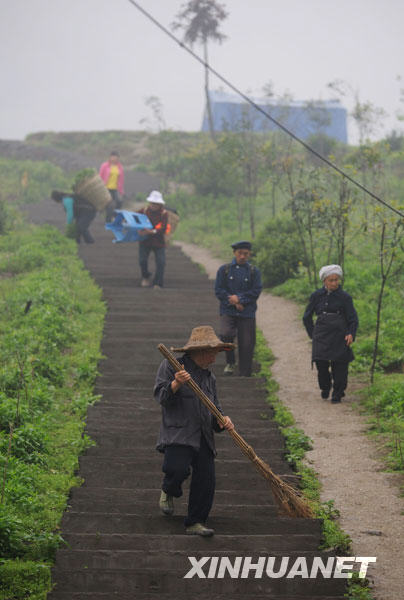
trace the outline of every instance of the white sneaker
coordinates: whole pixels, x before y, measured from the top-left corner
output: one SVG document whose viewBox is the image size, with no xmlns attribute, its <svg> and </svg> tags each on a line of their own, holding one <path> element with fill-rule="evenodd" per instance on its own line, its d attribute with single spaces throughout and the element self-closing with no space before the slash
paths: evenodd
<svg viewBox="0 0 404 600">
<path fill-rule="evenodd" d="M 226 375 L 233 375 L 233 374 L 235 370 L 235 364 L 228 363 L 225 367 L 223 373 Z"/>
<path fill-rule="evenodd" d="M 162 513 L 166 515 L 173 515 L 174 511 L 174 506 L 173 497 L 168 495 L 163 491 L 161 491 L 160 499 L 159 502 L 159 506 Z"/>
<path fill-rule="evenodd" d="M 214 530 L 206 527 L 204 524 L 200 523 L 196 523 L 196 524 L 186 527 L 186 534 L 191 535 L 199 535 L 203 537 L 210 537 L 214 535 Z"/>
<path fill-rule="evenodd" d="M 141 281 L 141 287 L 150 287 L 150 279 L 148 278 L 143 278 Z"/>
</svg>

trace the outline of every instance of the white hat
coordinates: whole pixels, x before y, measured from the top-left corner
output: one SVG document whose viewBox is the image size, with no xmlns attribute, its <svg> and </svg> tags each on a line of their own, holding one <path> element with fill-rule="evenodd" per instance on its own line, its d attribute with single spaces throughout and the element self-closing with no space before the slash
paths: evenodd
<svg viewBox="0 0 404 600">
<path fill-rule="evenodd" d="M 149 195 L 147 198 L 147 202 L 148 202 L 165 205 L 165 202 L 161 193 L 158 191 L 153 190 Z"/>
<path fill-rule="evenodd" d="M 338 275 L 341 279 L 343 277 L 343 273 L 342 269 L 339 265 L 333 264 L 331 265 L 327 265 L 322 267 L 319 272 L 319 276 L 321 280 L 322 281 L 323 281 L 329 276 L 333 274 L 334 274 Z"/>
</svg>

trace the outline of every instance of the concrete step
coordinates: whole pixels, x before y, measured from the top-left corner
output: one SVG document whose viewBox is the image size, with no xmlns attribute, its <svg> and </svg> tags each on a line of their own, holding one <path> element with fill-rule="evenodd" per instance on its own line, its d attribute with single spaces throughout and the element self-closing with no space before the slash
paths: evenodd
<svg viewBox="0 0 404 600">
<path fill-rule="evenodd" d="M 282 547 L 286 557 L 292 552 L 299 552 L 305 550 L 315 550 L 319 535 L 307 534 L 295 534 L 286 536 L 282 534 L 252 535 L 244 535 L 240 534 L 226 535 L 216 531 L 215 536 L 208 541 L 198 536 L 187 536 L 182 529 L 180 534 L 169 536 L 158 534 L 151 534 L 145 535 L 141 534 L 115 533 L 78 533 L 66 532 L 63 536 L 70 550 L 78 549 L 87 551 L 94 550 L 142 551 L 146 553 L 150 551 L 174 551 L 188 553 L 207 551 L 213 553 L 238 550 L 246 555 L 272 555 L 273 550 Z"/>
<path fill-rule="evenodd" d="M 113 450 L 103 447 L 101 440 L 101 444 L 88 448 L 83 456 L 93 456 L 97 458 L 101 458 L 114 459 L 118 461 L 129 458 L 143 460 L 149 459 L 161 465 L 163 459 L 161 454 L 157 452 L 153 452 L 149 447 L 125 448 Z M 218 452 L 218 460 L 236 460 L 243 456 L 236 444 L 232 445 L 216 444 Z M 263 449 L 259 452 L 260 458 L 269 463 L 271 456 L 283 457 L 285 451 L 283 447 L 277 447 L 271 446 L 270 453 L 267 449 Z"/>
<path fill-rule="evenodd" d="M 80 476 L 84 478 L 88 487 L 99 486 L 101 476 L 104 484 L 109 487 L 130 487 L 136 485 L 149 488 L 158 485 L 161 479 L 161 472 L 156 465 L 155 470 L 145 473 L 140 470 L 131 470 L 126 467 L 121 469 L 117 468 L 116 472 L 107 472 L 103 475 L 102 469 L 98 470 L 90 464 L 82 467 L 80 471 Z M 237 491 L 247 486 L 255 490 L 263 490 L 267 487 L 269 492 L 269 483 L 251 466 L 246 464 L 244 473 L 237 474 L 224 472 L 224 468 L 216 468 L 217 481 L 216 485 L 217 489 L 229 489 Z M 298 485 L 298 479 L 291 472 L 287 465 L 272 463 L 270 466 L 277 475 L 286 480 L 292 485 Z"/>
<path fill-rule="evenodd" d="M 217 462 L 218 484 L 209 524 L 217 530 L 212 539 L 184 535 L 183 516 L 186 511 L 189 481 L 184 484 L 184 497 L 175 501 L 176 516 L 168 518 L 158 513 L 162 457 L 154 450 L 161 418 L 160 409 L 152 398 L 155 375 L 162 358 L 156 346 L 163 341 L 167 347 L 184 345 L 193 326 L 209 323 L 219 332 L 218 302 L 214 295 L 212 281 L 176 247 L 167 248 L 166 289 L 158 290 L 141 288 L 138 261 L 138 244 L 112 244 L 112 234 L 106 231 L 99 217 L 91 226 L 98 241 L 92 246 L 81 245 L 79 252 L 103 292 L 108 309 L 102 346 L 105 357 L 98 365 L 102 376 L 98 377 L 95 392 L 103 394 L 103 401 L 88 410 L 87 431 L 97 442 L 80 460 L 84 484 L 71 492 L 68 509 L 62 521 L 62 533 L 71 548 L 58 550 L 53 577 L 57 587 L 48 600 L 185 600 L 253 600 L 342 600 L 345 582 L 340 580 L 262 579 L 183 579 L 189 564 L 188 556 L 314 556 L 321 539 L 321 523 L 317 520 L 290 519 L 279 516 L 268 484 L 255 470 L 227 434 L 215 436 L 219 455 Z M 238 431 L 262 458 L 288 475 L 288 481 L 297 483 L 298 479 L 283 460 L 284 439 L 271 419 L 272 411 L 266 403 L 266 392 L 262 381 L 256 378 L 222 377 L 226 357 L 221 353 L 215 366 L 219 397 L 226 411 L 236 423 Z M 50 220 L 49 207 L 44 207 L 43 218 Z"/>
<path fill-rule="evenodd" d="M 114 425 L 126 424 L 128 428 L 135 430 L 141 435 L 142 430 L 146 432 L 158 430 L 161 422 L 161 411 L 157 410 L 153 410 L 154 406 L 151 410 L 130 408 L 118 411 L 112 410 L 92 409 L 87 416 L 87 426 L 107 424 Z M 242 427 L 244 423 L 248 422 L 249 427 L 256 427 L 256 431 L 277 431 L 276 423 L 257 414 L 254 418 L 246 416 L 243 409 L 238 409 L 232 406 L 231 402 L 227 402 L 223 409 L 228 413 L 231 413 L 232 420 L 236 428 Z"/>
<path fill-rule="evenodd" d="M 120 502 L 124 504 L 132 504 L 132 506 L 138 502 L 151 502 L 153 506 L 157 506 L 157 502 L 160 496 L 160 488 L 157 484 L 154 488 L 141 488 L 137 487 L 125 488 L 120 488 L 96 487 L 88 488 L 85 484 L 80 487 L 73 488 L 70 495 L 69 506 L 75 506 L 75 503 L 86 502 L 88 503 L 101 501 L 110 502 L 113 506 Z M 228 506 L 232 504 L 242 504 L 246 506 L 273 506 L 273 502 L 271 496 L 266 493 L 259 496 L 253 490 L 247 489 L 236 491 L 236 493 L 232 490 L 216 490 L 214 502 L 214 506 Z M 184 496 L 175 500 L 176 505 L 186 505 L 187 499 L 187 492 L 189 485 L 189 481 L 184 484 Z"/>
<path fill-rule="evenodd" d="M 113 502 L 109 499 L 99 500 L 101 499 L 85 500 L 81 501 L 75 500 L 74 505 L 75 512 L 88 512 L 104 514 L 124 514 L 139 513 L 147 517 L 152 517 L 159 514 L 158 502 L 160 495 L 159 491 L 143 501 L 135 500 L 128 502 L 119 501 Z M 258 504 L 258 498 L 256 504 L 237 504 L 237 498 L 232 505 L 215 504 L 211 512 L 211 517 L 224 517 L 231 516 L 239 519 L 243 518 L 248 511 L 252 511 L 256 517 L 260 517 L 264 519 L 277 516 L 279 512 L 278 508 L 274 501 L 272 504 Z M 187 499 L 188 493 L 179 501 L 175 501 L 175 514 L 184 517 L 187 513 Z"/>
<path fill-rule="evenodd" d="M 184 534 L 183 516 L 166 517 L 162 515 L 148 516 L 141 513 L 124 514 L 77 512 L 70 510 L 63 517 L 63 530 L 70 533 L 125 533 L 179 535 Z M 260 518 L 256 518 L 251 513 L 247 519 L 243 519 L 221 516 L 209 518 L 208 525 L 222 535 L 252 535 L 275 534 L 291 535 L 298 534 L 317 534 L 320 541 L 321 524 L 319 520 L 305 519 L 295 519 L 284 517 L 269 517 L 264 520 Z"/>
<path fill-rule="evenodd" d="M 57 566 L 63 570 L 70 571 L 85 569 L 97 570 L 108 569 L 115 570 L 152 569 L 167 571 L 172 570 L 187 571 L 191 566 L 184 551 L 166 549 L 162 553 L 161 548 L 156 550 L 150 550 L 146 553 L 141 550 L 89 550 L 83 549 L 77 550 L 62 550 L 58 556 Z M 288 553 L 289 563 L 291 567 L 298 557 L 304 557 L 306 562 L 309 573 L 312 571 L 313 559 L 318 553 L 315 549 L 309 550 L 295 549 Z M 213 550 L 213 544 L 209 544 L 209 554 L 219 558 L 228 557 L 233 565 L 241 550 Z M 266 551 L 264 555 L 277 558 L 274 564 L 276 569 L 280 567 L 281 560 L 284 555 L 284 549 L 280 550 L 272 548 L 270 552 Z M 207 544 L 202 550 L 193 550 L 193 557 L 198 560 L 207 555 Z M 261 555 L 254 549 L 253 556 L 257 557 Z"/>
<path fill-rule="evenodd" d="M 136 432 L 135 428 L 130 428 L 123 426 L 106 426 L 102 427 L 98 425 L 87 426 L 86 433 L 100 445 L 104 448 L 149 448 L 152 452 L 155 448 L 157 441 L 159 426 L 156 422 L 156 427 L 149 432 Z M 254 428 L 248 429 L 245 427 L 236 429 L 243 436 L 246 442 L 252 446 L 257 453 L 273 447 L 278 447 L 284 442 L 284 438 L 279 431 L 267 429 L 261 431 Z M 216 447 L 219 448 L 221 443 L 228 443 L 236 446 L 227 433 L 223 433 L 216 435 Z"/>
<path fill-rule="evenodd" d="M 89 415 L 93 412 L 118 413 L 122 411 L 126 411 L 130 412 L 137 411 L 141 411 L 145 414 L 161 414 L 161 408 L 150 394 L 143 397 L 138 397 L 136 393 L 128 392 L 123 395 L 118 395 L 111 394 L 105 395 L 97 402 L 92 406 L 89 407 Z M 270 423 L 274 412 L 271 406 L 262 399 L 259 398 L 246 401 L 245 399 L 241 399 L 222 394 L 221 397 L 221 404 L 227 408 L 231 408 L 244 418 L 255 417 Z"/>
<path fill-rule="evenodd" d="M 136 599 L 138 593 L 157 592 L 176 595 L 179 589 L 182 594 L 190 594 L 189 598 L 194 598 L 196 594 L 215 594 L 219 588 L 221 593 L 228 593 L 233 598 L 245 598 L 246 593 L 254 592 L 268 594 L 284 594 L 305 596 L 311 599 L 322 595 L 339 593 L 343 595 L 345 587 L 345 581 L 336 579 L 303 579 L 299 577 L 291 579 L 283 578 L 277 579 L 266 577 L 259 579 L 254 579 L 253 575 L 246 579 L 237 578 L 209 579 L 183 579 L 191 565 L 185 561 L 184 568 L 180 571 L 151 568 L 150 570 L 133 568 L 126 570 L 120 569 L 114 570 L 108 569 L 57 570 L 55 574 L 55 582 L 60 590 L 66 591 L 80 589 L 84 589 L 88 592 L 102 590 L 106 592 L 132 593 Z"/>
<path fill-rule="evenodd" d="M 48 600 L 111 600 L 115 599 L 124 600 L 135 600 L 132 593 L 127 594 L 120 592 L 115 593 L 111 592 L 104 593 L 100 592 L 66 592 L 68 593 L 54 591 L 48 596 Z M 243 600 L 297 600 L 305 598 L 308 599 L 307 595 L 271 595 L 270 598 L 266 595 L 257 594 L 253 592 L 249 593 L 244 593 Z M 136 593 L 136 600 L 172 600 L 173 596 L 160 591 L 158 592 Z M 229 600 L 228 594 L 219 594 L 215 593 L 213 597 L 211 593 L 206 594 L 198 592 L 197 595 L 198 600 Z M 335 596 L 314 595 L 315 600 L 341 600 L 341 595 Z M 188 593 L 183 594 L 178 591 L 175 595 L 176 600 L 192 600 Z"/>
<path fill-rule="evenodd" d="M 150 474 L 154 477 L 162 462 L 157 456 L 143 459 L 131 457 L 123 457 L 119 458 L 111 457 L 83 456 L 80 460 L 80 469 L 82 476 L 86 478 L 88 474 L 97 475 L 108 472 L 116 476 L 145 476 Z M 252 464 L 244 455 L 241 459 L 221 460 L 216 461 L 215 467 L 217 478 L 224 476 L 234 477 L 241 480 L 250 479 L 256 475 Z M 278 455 L 272 455 L 270 458 L 271 467 L 278 472 L 282 469 L 288 469 L 287 472 L 292 473 L 291 469 L 284 464 L 283 457 Z"/>
</svg>

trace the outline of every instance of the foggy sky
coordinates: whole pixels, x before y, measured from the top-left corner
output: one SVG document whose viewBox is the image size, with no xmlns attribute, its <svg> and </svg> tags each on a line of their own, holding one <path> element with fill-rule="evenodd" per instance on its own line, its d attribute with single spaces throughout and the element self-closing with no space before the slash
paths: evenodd
<svg viewBox="0 0 404 600">
<path fill-rule="evenodd" d="M 63 131 L 75 130 L 142 129 L 139 121 L 151 113 L 144 103 L 147 97 L 153 95 L 161 98 L 167 128 L 199 131 L 201 124 L 204 104 L 202 67 L 147 20 L 126 0 L 0 0 L 1 15 L 0 28 L 0 138 L 22 139 L 27 133 L 46 130 Z M 402 128 L 393 115 L 400 108 L 398 75 L 404 76 L 404 36 L 402 32 L 404 20 L 404 3 L 399 0 L 222 0 L 231 14 L 221 27 L 228 38 L 222 45 L 211 44 L 210 63 L 242 90 L 259 96 L 263 85 L 272 79 L 277 95 L 289 91 L 295 100 L 328 99 L 333 95 L 325 88 L 327 83 L 338 78 L 348 81 L 359 93 L 361 99 L 382 107 L 390 114 L 384 129 Z M 169 26 L 182 4 L 182 0 L 138 0 L 141 4 L 165 25 Z M 222 84 L 213 78 L 210 87 L 216 89 Z M 350 140 L 356 139 L 354 128 L 350 127 Z M 353 102 L 349 99 L 343 102 L 349 108 Z"/>
</svg>

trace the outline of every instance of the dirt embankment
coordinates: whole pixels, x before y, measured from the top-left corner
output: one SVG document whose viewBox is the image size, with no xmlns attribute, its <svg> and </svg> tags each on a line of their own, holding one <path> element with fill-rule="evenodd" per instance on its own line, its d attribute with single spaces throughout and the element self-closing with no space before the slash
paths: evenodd
<svg viewBox="0 0 404 600">
<path fill-rule="evenodd" d="M 0 140 L 0 157 L 18 160 L 43 161 L 47 161 L 59 167 L 69 174 L 84 168 L 93 168 L 98 169 L 101 161 L 96 158 L 75 153 L 51 147 L 10 140 Z M 160 185 L 159 177 L 142 172 L 134 172 L 129 170 L 124 163 L 125 173 L 125 192 L 127 196 L 131 198 L 140 195 L 147 195 L 153 189 L 158 189 Z M 106 160 L 107 156 L 103 159 Z"/>
</svg>

